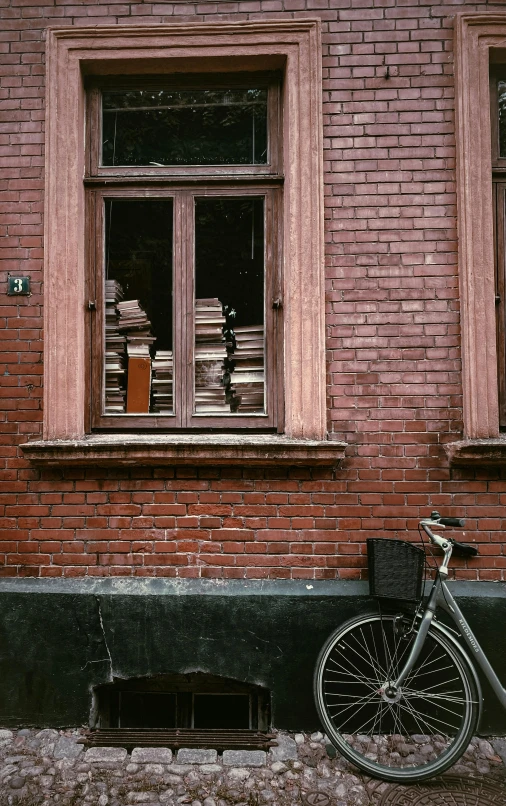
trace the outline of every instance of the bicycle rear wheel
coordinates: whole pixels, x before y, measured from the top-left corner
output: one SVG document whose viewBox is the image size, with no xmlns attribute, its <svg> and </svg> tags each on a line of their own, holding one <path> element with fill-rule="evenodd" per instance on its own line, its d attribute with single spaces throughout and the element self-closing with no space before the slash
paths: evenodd
<svg viewBox="0 0 506 806">
<path fill-rule="evenodd" d="M 431 626 L 420 656 L 405 682 L 397 692 L 390 684 L 395 681 L 407 659 L 415 637 L 408 631 L 411 621 L 402 616 L 373 614 L 355 618 L 342 625 L 331 635 L 322 649 L 316 665 L 314 681 L 315 702 L 321 721 L 330 740 L 345 757 L 367 774 L 387 781 L 408 783 L 425 780 L 445 771 L 464 753 L 475 730 L 479 715 L 480 693 L 476 675 L 465 654 L 435 623 Z"/>
</svg>

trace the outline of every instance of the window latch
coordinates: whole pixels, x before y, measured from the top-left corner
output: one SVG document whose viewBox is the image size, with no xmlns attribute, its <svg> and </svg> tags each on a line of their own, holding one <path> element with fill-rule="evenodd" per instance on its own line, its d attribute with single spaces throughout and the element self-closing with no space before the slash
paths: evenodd
<svg viewBox="0 0 506 806">
<path fill-rule="evenodd" d="M 96 311 L 96 300 L 89 300 L 88 303 L 88 309 L 91 311 Z"/>
<path fill-rule="evenodd" d="M 501 301 L 501 296 L 496 294 L 495 297 L 495 303 L 496 305 L 500 303 Z"/>
<path fill-rule="evenodd" d="M 281 298 L 277 297 L 279 298 L 274 299 L 272 303 L 272 308 L 276 310 L 280 310 L 283 306 Z"/>
</svg>

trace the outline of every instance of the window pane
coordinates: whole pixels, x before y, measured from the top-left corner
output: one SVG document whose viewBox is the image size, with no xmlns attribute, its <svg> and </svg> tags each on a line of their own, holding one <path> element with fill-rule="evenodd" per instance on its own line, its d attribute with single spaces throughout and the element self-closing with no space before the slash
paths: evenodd
<svg viewBox="0 0 506 806">
<path fill-rule="evenodd" d="M 105 202 L 105 259 L 106 263 L 105 296 L 105 409 L 106 413 L 173 413 L 172 240 L 173 199 L 127 200 L 112 199 Z"/>
<path fill-rule="evenodd" d="M 196 694 L 194 696 L 194 714 L 193 727 L 197 729 L 227 729 L 232 730 L 249 729 L 251 721 L 250 714 L 250 697 L 246 694 Z"/>
<path fill-rule="evenodd" d="M 116 91 L 103 93 L 103 134 L 102 165 L 107 166 L 131 166 L 267 164 L 267 89 L 205 90 L 156 90 Z"/>
<path fill-rule="evenodd" d="M 195 283 L 195 413 L 211 415 L 264 413 L 264 199 L 255 197 L 197 198 L 195 212 L 195 250 L 196 254 Z"/>
<path fill-rule="evenodd" d="M 121 728 L 136 728 L 143 729 L 176 728 L 176 697 L 175 693 L 155 692 L 120 691 L 119 721 Z"/>
<path fill-rule="evenodd" d="M 499 153 L 500 157 L 506 157 L 506 82 L 502 81 L 498 81 L 498 106 L 499 128 Z"/>
</svg>

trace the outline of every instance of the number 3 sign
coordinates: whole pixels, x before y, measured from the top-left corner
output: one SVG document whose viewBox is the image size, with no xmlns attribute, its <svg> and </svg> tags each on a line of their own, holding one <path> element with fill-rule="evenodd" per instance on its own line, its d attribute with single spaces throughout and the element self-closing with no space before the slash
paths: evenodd
<svg viewBox="0 0 506 806">
<path fill-rule="evenodd" d="M 30 277 L 16 277 L 8 276 L 8 295 L 26 295 L 30 294 Z"/>
</svg>

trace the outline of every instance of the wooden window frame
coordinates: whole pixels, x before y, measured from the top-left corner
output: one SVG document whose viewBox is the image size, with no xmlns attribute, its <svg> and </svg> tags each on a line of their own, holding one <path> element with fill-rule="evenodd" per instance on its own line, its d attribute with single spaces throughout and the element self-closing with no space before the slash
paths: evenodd
<svg viewBox="0 0 506 806">
<path fill-rule="evenodd" d="M 257 177 L 282 175 L 283 158 L 282 147 L 282 106 L 280 100 L 281 71 L 259 72 L 175 74 L 146 76 L 91 76 L 86 78 L 85 85 L 87 91 L 86 178 L 120 179 L 142 177 L 148 182 L 150 177 L 155 181 L 162 179 L 186 179 L 190 176 L 215 178 L 232 177 Z M 266 164 L 254 165 L 199 165 L 154 167 L 150 166 L 102 166 L 100 159 L 100 147 L 102 139 L 101 95 L 104 89 L 117 90 L 148 89 L 173 87 L 179 89 L 229 89 L 251 87 L 253 81 L 256 88 L 268 89 L 267 107 L 268 149 L 268 160 Z"/>
<path fill-rule="evenodd" d="M 282 112 L 280 102 L 281 72 L 261 72 L 241 73 L 202 73 L 143 76 L 88 77 L 85 82 L 87 97 L 86 133 L 87 155 L 85 183 L 87 187 L 89 221 L 89 289 L 95 303 L 88 327 L 90 341 L 91 381 L 89 393 L 90 404 L 86 426 L 89 431 L 132 429 L 136 430 L 229 429 L 283 430 L 283 409 L 282 386 L 276 379 L 282 376 L 282 307 L 273 307 L 274 300 L 281 299 L 282 280 L 281 276 L 282 208 Z M 264 223 L 264 297 L 265 361 L 264 412 L 252 415 L 229 414 L 213 416 L 195 413 L 193 409 L 194 360 L 193 356 L 195 256 L 194 202 L 199 196 L 263 196 L 265 200 Z M 103 409 L 105 335 L 103 207 L 106 199 L 173 198 L 173 219 L 174 391 L 174 413 L 166 416 L 150 413 L 142 415 L 108 414 Z M 180 89 L 241 88 L 253 87 L 267 89 L 268 160 L 263 165 L 109 166 L 101 166 L 102 120 L 102 94 L 104 90 L 154 89 L 172 87 Z"/>
<path fill-rule="evenodd" d="M 464 441 L 497 439 L 499 435 L 499 400 L 496 313 L 496 277 L 494 247 L 494 231 L 495 221 L 492 186 L 492 133 L 490 85 L 490 65 L 504 60 L 503 52 L 506 33 L 506 17 L 504 13 L 487 12 L 480 14 L 467 13 L 456 15 L 455 33 L 457 177 L 459 272 L 462 332 L 462 364 Z M 447 449 L 452 462 L 464 460 L 465 446 Z"/>
<path fill-rule="evenodd" d="M 500 140 L 498 100 L 498 84 L 500 80 L 506 81 L 506 70 L 504 66 L 498 65 L 491 65 L 490 72 L 490 109 L 491 131 L 492 186 L 493 206 L 494 244 L 495 272 L 494 270 L 495 287 L 497 347 L 498 403 L 499 415 L 499 430 L 506 430 L 506 287 L 505 279 L 506 269 L 506 157 L 500 157 Z"/>
<path fill-rule="evenodd" d="M 281 217 L 280 189 L 277 184 L 247 185 L 210 184 L 205 181 L 192 187 L 181 185 L 160 188 L 146 187 L 143 181 L 120 188 L 93 188 L 88 191 L 90 262 L 90 288 L 93 292 L 95 304 L 89 323 L 91 374 L 90 407 L 90 430 L 157 429 L 171 430 L 192 429 L 231 429 L 282 430 L 282 385 L 277 383 L 277 377 L 282 375 L 282 309 L 273 306 L 273 302 L 280 297 L 281 286 L 278 223 Z M 262 196 L 265 200 L 264 254 L 265 278 L 264 288 L 265 342 L 265 413 L 250 415 L 233 415 L 211 416 L 193 412 L 194 361 L 193 356 L 195 259 L 194 201 L 198 198 Z M 105 334 L 105 319 L 103 257 L 104 240 L 103 229 L 105 199 L 173 198 L 174 251 L 173 277 L 174 331 L 174 415 L 147 414 L 143 415 L 105 414 L 103 409 Z"/>
<path fill-rule="evenodd" d="M 462 13 L 455 16 L 455 73 L 456 107 L 458 258 L 460 294 L 463 410 L 463 439 L 444 445 L 450 464 L 463 466 L 504 464 L 506 460 L 506 440 L 500 432 L 500 415 L 498 369 L 500 360 L 496 315 L 497 270 L 495 241 L 497 226 L 493 178 L 498 169 L 498 148 L 490 82 L 490 65 L 506 64 L 506 14 L 493 11 L 481 13 Z"/>
<path fill-rule="evenodd" d="M 506 241 L 505 237 L 506 219 L 505 211 L 506 199 L 506 175 L 502 181 L 494 178 L 492 189 L 493 193 L 494 215 L 495 276 L 496 325 L 497 337 L 498 389 L 499 419 L 499 427 L 502 431 L 506 426 L 506 351 L 505 347 L 506 327 L 506 301 L 505 297 L 506 287 L 505 281 L 506 265 Z"/>
<path fill-rule="evenodd" d="M 42 440 L 22 446 L 26 457 L 41 463 L 191 463 L 327 463 L 336 464 L 343 455 L 343 443 L 327 442 L 325 351 L 321 25 L 318 19 L 299 18 L 282 20 L 84 27 L 48 28 L 46 40 L 46 126 L 44 362 L 44 411 Z M 281 248 L 283 257 L 283 351 L 284 433 L 235 438 L 233 434 L 203 435 L 201 441 L 179 437 L 89 434 L 87 422 L 89 375 L 87 355 L 90 290 L 87 283 L 85 213 L 85 76 L 222 72 L 237 73 L 263 70 L 282 70 L 283 148 L 283 231 Z"/>
</svg>

